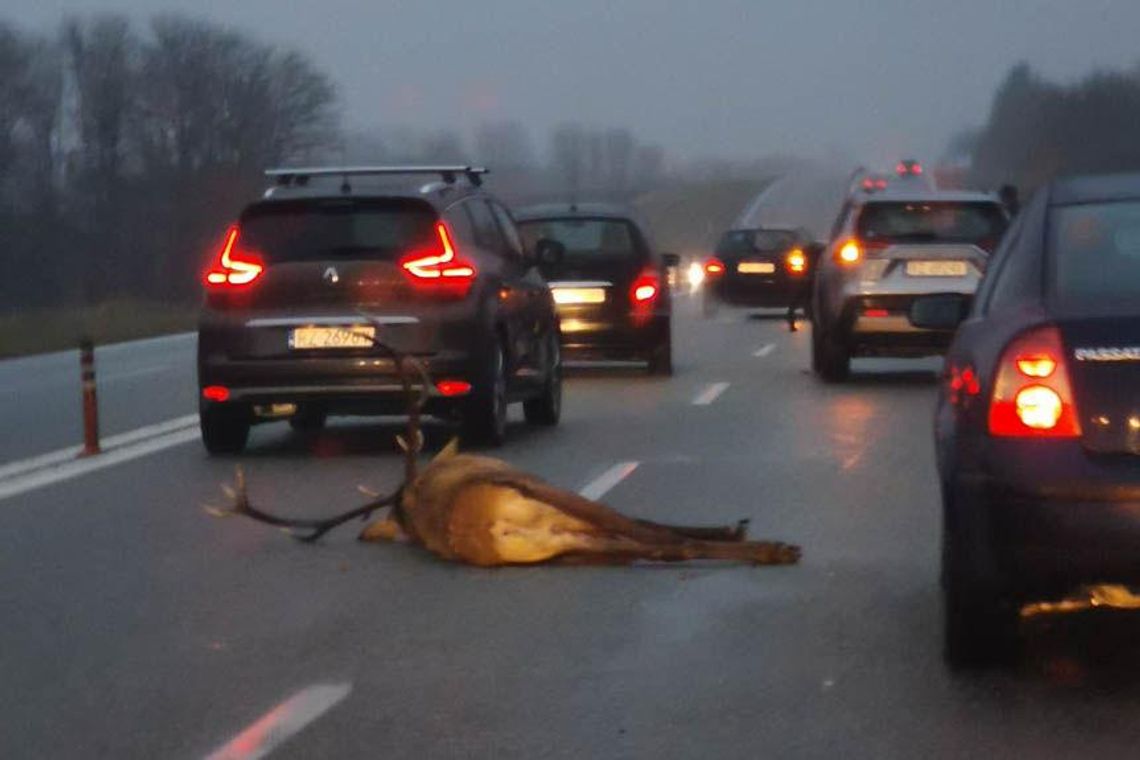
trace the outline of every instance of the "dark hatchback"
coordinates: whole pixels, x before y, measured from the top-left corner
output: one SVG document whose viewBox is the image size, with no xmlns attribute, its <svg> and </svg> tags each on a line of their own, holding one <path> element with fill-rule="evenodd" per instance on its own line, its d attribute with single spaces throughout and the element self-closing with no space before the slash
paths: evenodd
<svg viewBox="0 0 1140 760">
<path fill-rule="evenodd" d="M 205 277 L 206 293 L 200 319 L 198 348 L 201 430 L 207 450 L 230 454 L 244 448 L 251 423 L 286 418 L 297 429 L 319 428 L 330 414 L 402 414 L 408 407 L 393 360 L 367 337 L 424 362 L 431 382 L 425 412 L 462 421 L 467 438 L 494 445 L 505 438 L 507 404 L 522 400 L 528 422 L 547 425 L 558 422 L 561 400 L 561 367 L 558 325 L 550 293 L 505 206 L 480 188 L 480 171 L 465 167 L 402 168 L 283 170 L 271 173 L 279 184 L 246 208 L 226 235 Z M 440 181 L 416 180 L 414 188 L 393 175 L 439 175 Z"/>
<path fill-rule="evenodd" d="M 524 208 L 516 214 L 525 243 L 537 252 L 540 270 L 550 285 L 560 319 L 563 347 L 569 359 L 631 359 L 647 361 L 650 374 L 672 374 L 671 294 L 668 286 L 667 265 L 676 263 L 676 257 L 654 251 L 645 226 L 631 209 L 607 204 L 557 204 Z"/>
<path fill-rule="evenodd" d="M 704 262 L 704 310 L 706 314 L 714 313 L 721 304 L 751 307 L 785 307 L 807 301 L 814 265 L 822 246 L 812 241 L 808 232 L 802 229 L 753 228 L 728 230 L 721 238 L 713 256 Z"/>
<path fill-rule="evenodd" d="M 943 585 L 945 601 L 945 654 L 952 667 L 999 661 L 1012 653 L 1020 611 L 1094 593 L 1101 584 L 1140 584 L 1140 175 L 1081 178 L 1059 181 L 1043 189 L 1020 214 L 995 253 L 968 315 L 968 296 L 948 294 L 920 297 L 912 307 L 911 318 L 920 327 L 950 329 L 963 319 L 948 354 L 936 418 L 936 443 L 943 498 Z"/>
</svg>

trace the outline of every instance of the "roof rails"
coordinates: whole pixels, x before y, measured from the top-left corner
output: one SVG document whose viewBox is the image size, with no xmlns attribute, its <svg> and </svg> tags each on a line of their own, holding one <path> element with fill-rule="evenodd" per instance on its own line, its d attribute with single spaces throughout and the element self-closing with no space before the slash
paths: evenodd
<svg viewBox="0 0 1140 760">
<path fill-rule="evenodd" d="M 359 176 L 416 175 L 428 174 L 440 176 L 445 183 L 453 185 L 461 174 L 475 187 L 482 186 L 482 176 L 490 172 L 486 168 L 467 165 L 427 165 L 425 166 L 386 166 L 278 168 L 266 170 L 265 176 L 275 179 L 278 185 L 286 187 L 293 186 L 305 186 L 312 177 L 342 176 L 342 192 L 351 192 L 349 178 Z"/>
</svg>

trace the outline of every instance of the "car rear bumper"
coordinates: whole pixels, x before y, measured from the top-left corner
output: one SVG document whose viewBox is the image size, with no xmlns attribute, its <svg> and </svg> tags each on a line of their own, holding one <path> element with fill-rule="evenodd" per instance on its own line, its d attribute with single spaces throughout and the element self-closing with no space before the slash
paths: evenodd
<svg viewBox="0 0 1140 760">
<path fill-rule="evenodd" d="M 670 318 L 667 312 L 653 312 L 642 315 L 634 314 L 613 315 L 594 310 L 560 308 L 559 313 L 563 353 L 569 359 L 606 358 L 628 358 L 630 354 L 642 354 L 670 338 Z"/>
<path fill-rule="evenodd" d="M 944 354 L 953 340 L 953 332 L 921 329 L 911 324 L 908 315 L 916 295 L 904 294 L 853 295 L 846 301 L 840 314 L 841 334 L 846 335 L 852 354 L 864 356 L 883 356 L 912 357 Z"/>
<path fill-rule="evenodd" d="M 708 294 L 725 304 L 739 306 L 763 308 L 788 307 L 790 304 L 808 300 L 810 287 L 806 278 L 793 279 L 787 276 L 779 275 L 769 278 L 758 274 L 750 279 L 739 277 L 711 281 L 707 284 Z"/>
<path fill-rule="evenodd" d="M 985 463 L 962 481 L 967 499 L 963 507 L 973 513 L 972 518 L 979 521 L 971 534 L 985 545 L 986 561 L 1004 586 L 1028 595 L 1044 597 L 1062 595 L 1079 586 L 1098 583 L 1140 584 L 1140 457 L 1128 455 L 1110 456 L 1088 455 L 1076 441 L 1040 441 L 1020 442 L 990 439 L 976 454 Z"/>
</svg>

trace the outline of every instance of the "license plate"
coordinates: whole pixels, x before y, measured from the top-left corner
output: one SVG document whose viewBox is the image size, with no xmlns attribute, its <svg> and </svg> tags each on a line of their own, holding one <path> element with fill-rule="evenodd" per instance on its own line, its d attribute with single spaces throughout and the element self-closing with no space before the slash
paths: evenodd
<svg viewBox="0 0 1140 760">
<path fill-rule="evenodd" d="M 907 261 L 905 273 L 910 276 L 957 277 L 965 276 L 968 272 L 968 264 L 964 261 Z"/>
<path fill-rule="evenodd" d="M 358 325 L 341 327 L 298 327 L 291 331 L 289 343 L 290 348 L 298 350 L 313 349 L 363 348 L 374 346 L 371 340 L 375 335 L 375 327 L 370 325 Z"/>
<path fill-rule="evenodd" d="M 601 288 L 554 288 L 552 292 L 555 303 L 561 305 L 592 304 L 600 304 L 605 302 L 605 289 Z"/>
<path fill-rule="evenodd" d="M 775 264 L 770 262 L 740 262 L 737 267 L 738 273 L 745 274 L 773 274 L 776 270 Z"/>
</svg>

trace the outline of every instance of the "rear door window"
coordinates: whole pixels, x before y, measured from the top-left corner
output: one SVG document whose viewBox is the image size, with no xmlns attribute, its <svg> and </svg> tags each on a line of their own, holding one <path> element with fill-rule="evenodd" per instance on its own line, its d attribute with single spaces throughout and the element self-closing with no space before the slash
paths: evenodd
<svg viewBox="0 0 1140 760">
<path fill-rule="evenodd" d="M 481 199 L 470 200 L 465 205 L 472 220 L 476 244 L 480 247 L 490 251 L 502 252 L 504 248 L 504 240 L 491 210 L 486 202 Z"/>
<path fill-rule="evenodd" d="M 258 204 L 251 207 L 242 215 L 240 245 L 259 254 L 268 264 L 293 262 L 353 260 L 394 260 L 410 249 L 430 242 L 437 215 L 430 205 L 412 200 L 331 199 L 319 201 L 286 201 Z"/>
<path fill-rule="evenodd" d="M 507 211 L 498 204 L 492 203 L 491 208 L 499 224 L 502 234 L 506 241 L 508 250 L 518 258 L 522 258 L 524 254 L 524 246 L 518 230 L 513 220 Z"/>
<path fill-rule="evenodd" d="M 969 202 L 935 201 L 908 202 L 892 201 L 888 202 L 870 202 L 865 205 L 857 223 L 856 235 L 866 242 L 897 243 L 971 243 L 989 251 L 994 250 L 1007 226 L 1006 216 L 997 202 Z"/>
<path fill-rule="evenodd" d="M 1052 290 L 1054 298 L 1065 307 L 1111 313 L 1135 313 L 1140 300 L 1140 201 L 1128 201 L 1069 206 L 1053 209 L 1051 216 L 1049 234 Z"/>
</svg>

